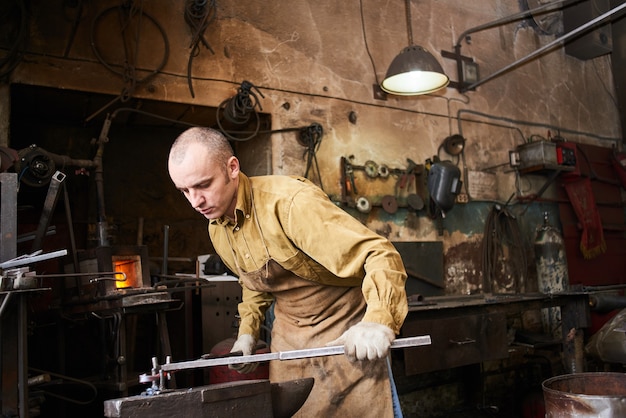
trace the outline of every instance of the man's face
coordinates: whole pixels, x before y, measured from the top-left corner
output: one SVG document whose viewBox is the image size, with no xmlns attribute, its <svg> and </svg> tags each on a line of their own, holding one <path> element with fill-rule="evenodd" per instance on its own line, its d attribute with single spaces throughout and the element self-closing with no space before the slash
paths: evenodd
<svg viewBox="0 0 626 418">
<path fill-rule="evenodd" d="M 217 219 L 224 215 L 233 219 L 236 204 L 238 184 L 239 162 L 235 157 L 231 157 L 226 164 L 222 161 L 216 164 L 206 148 L 199 144 L 190 144 L 185 154 L 184 160 L 180 163 L 169 161 L 168 167 L 170 176 L 177 189 L 183 193 L 194 209 L 199 212 L 208 219 Z"/>
</svg>

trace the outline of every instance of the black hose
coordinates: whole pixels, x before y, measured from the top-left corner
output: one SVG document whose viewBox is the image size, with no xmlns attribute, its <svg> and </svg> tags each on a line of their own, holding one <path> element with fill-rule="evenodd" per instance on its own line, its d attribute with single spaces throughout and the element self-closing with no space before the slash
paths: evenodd
<svg viewBox="0 0 626 418">
<path fill-rule="evenodd" d="M 526 252 L 521 233 L 516 217 L 509 212 L 506 208 L 496 203 L 492 208 L 485 222 L 482 250 L 483 288 L 483 293 L 491 293 L 493 283 L 497 275 L 503 273 L 514 275 L 514 286 L 517 293 L 525 290 L 525 278 L 528 266 Z"/>
<path fill-rule="evenodd" d="M 244 80 L 241 84 L 236 95 L 223 101 L 218 107 L 216 111 L 216 121 L 220 131 L 228 138 L 235 141 L 246 141 L 255 137 L 260 132 L 260 116 L 256 109 L 262 110 L 256 91 L 261 97 L 265 97 L 258 88 L 248 81 Z M 254 115 L 256 121 L 255 128 L 250 135 L 243 137 L 239 137 L 231 134 L 224 127 L 222 123 L 222 117 L 227 122 L 232 124 L 241 126 L 245 125 L 249 122 L 252 115 Z"/>
<path fill-rule="evenodd" d="M 96 15 L 92 23 L 90 33 L 90 40 L 93 52 L 96 57 L 101 64 L 112 72 L 121 76 L 125 82 L 125 86 L 120 96 L 125 101 L 132 97 L 133 91 L 136 85 L 144 82 L 161 71 L 164 67 L 169 57 L 169 41 L 165 30 L 162 26 L 155 18 L 148 14 L 141 8 L 137 11 L 134 7 L 124 6 L 114 6 L 103 10 Z M 125 64 L 116 66 L 122 69 L 116 68 L 102 57 L 97 46 L 95 34 L 98 28 L 100 23 L 106 15 L 116 11 L 128 21 L 136 14 L 141 26 L 141 21 L 145 18 L 155 26 L 163 39 L 163 58 L 156 68 L 151 71 L 143 78 L 137 78 L 136 63 L 131 61 L 128 55 L 128 51 L 125 50 Z M 139 41 L 139 29 L 137 29 L 134 40 L 136 49 L 134 54 L 135 60 L 138 55 Z M 124 36 L 125 27 L 121 27 L 119 32 Z"/>
<path fill-rule="evenodd" d="M 195 93 L 193 88 L 191 71 L 194 58 L 200 54 L 200 43 L 214 55 L 214 51 L 204 36 L 204 33 L 210 23 L 215 19 L 216 13 L 216 0 L 188 0 L 185 8 L 184 17 L 185 21 L 192 32 L 192 41 L 190 45 L 191 50 L 188 61 L 187 72 L 188 85 L 192 98 L 195 98 Z"/>
</svg>

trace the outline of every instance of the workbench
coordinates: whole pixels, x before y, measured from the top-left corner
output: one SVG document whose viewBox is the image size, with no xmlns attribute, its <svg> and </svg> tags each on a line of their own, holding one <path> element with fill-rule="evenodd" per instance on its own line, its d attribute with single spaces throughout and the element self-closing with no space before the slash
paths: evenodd
<svg viewBox="0 0 626 418">
<path fill-rule="evenodd" d="M 499 359 L 508 357 L 510 342 L 510 331 L 508 327 L 508 318 L 529 311 L 560 307 L 562 322 L 562 345 L 564 364 L 567 372 L 571 373 L 583 371 L 583 334 L 581 330 L 590 326 L 589 298 L 587 293 L 576 293 L 542 294 L 532 294 L 488 294 L 461 296 L 442 296 L 426 297 L 409 303 L 409 311 L 401 331 L 402 336 L 430 335 L 433 343 L 429 346 L 404 349 L 405 372 L 407 376 Z"/>
</svg>

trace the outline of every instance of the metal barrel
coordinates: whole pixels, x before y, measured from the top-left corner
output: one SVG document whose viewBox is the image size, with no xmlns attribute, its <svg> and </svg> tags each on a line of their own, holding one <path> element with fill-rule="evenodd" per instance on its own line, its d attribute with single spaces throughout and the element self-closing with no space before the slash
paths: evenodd
<svg viewBox="0 0 626 418">
<path fill-rule="evenodd" d="M 542 385 L 545 403 L 546 418 L 595 418 L 599 417 L 610 418 L 626 417 L 626 373 L 595 372 L 578 373 L 553 377 L 544 381 Z"/>
</svg>

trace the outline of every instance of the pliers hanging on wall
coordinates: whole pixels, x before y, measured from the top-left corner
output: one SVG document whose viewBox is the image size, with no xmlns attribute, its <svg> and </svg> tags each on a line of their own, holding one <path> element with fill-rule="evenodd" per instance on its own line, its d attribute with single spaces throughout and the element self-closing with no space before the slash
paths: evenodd
<svg viewBox="0 0 626 418">
<path fill-rule="evenodd" d="M 354 177 L 354 169 L 351 163 L 347 158 L 342 156 L 341 159 L 341 172 L 342 200 L 344 203 L 348 203 L 348 196 L 354 194 L 358 193 L 355 182 Z"/>
</svg>

